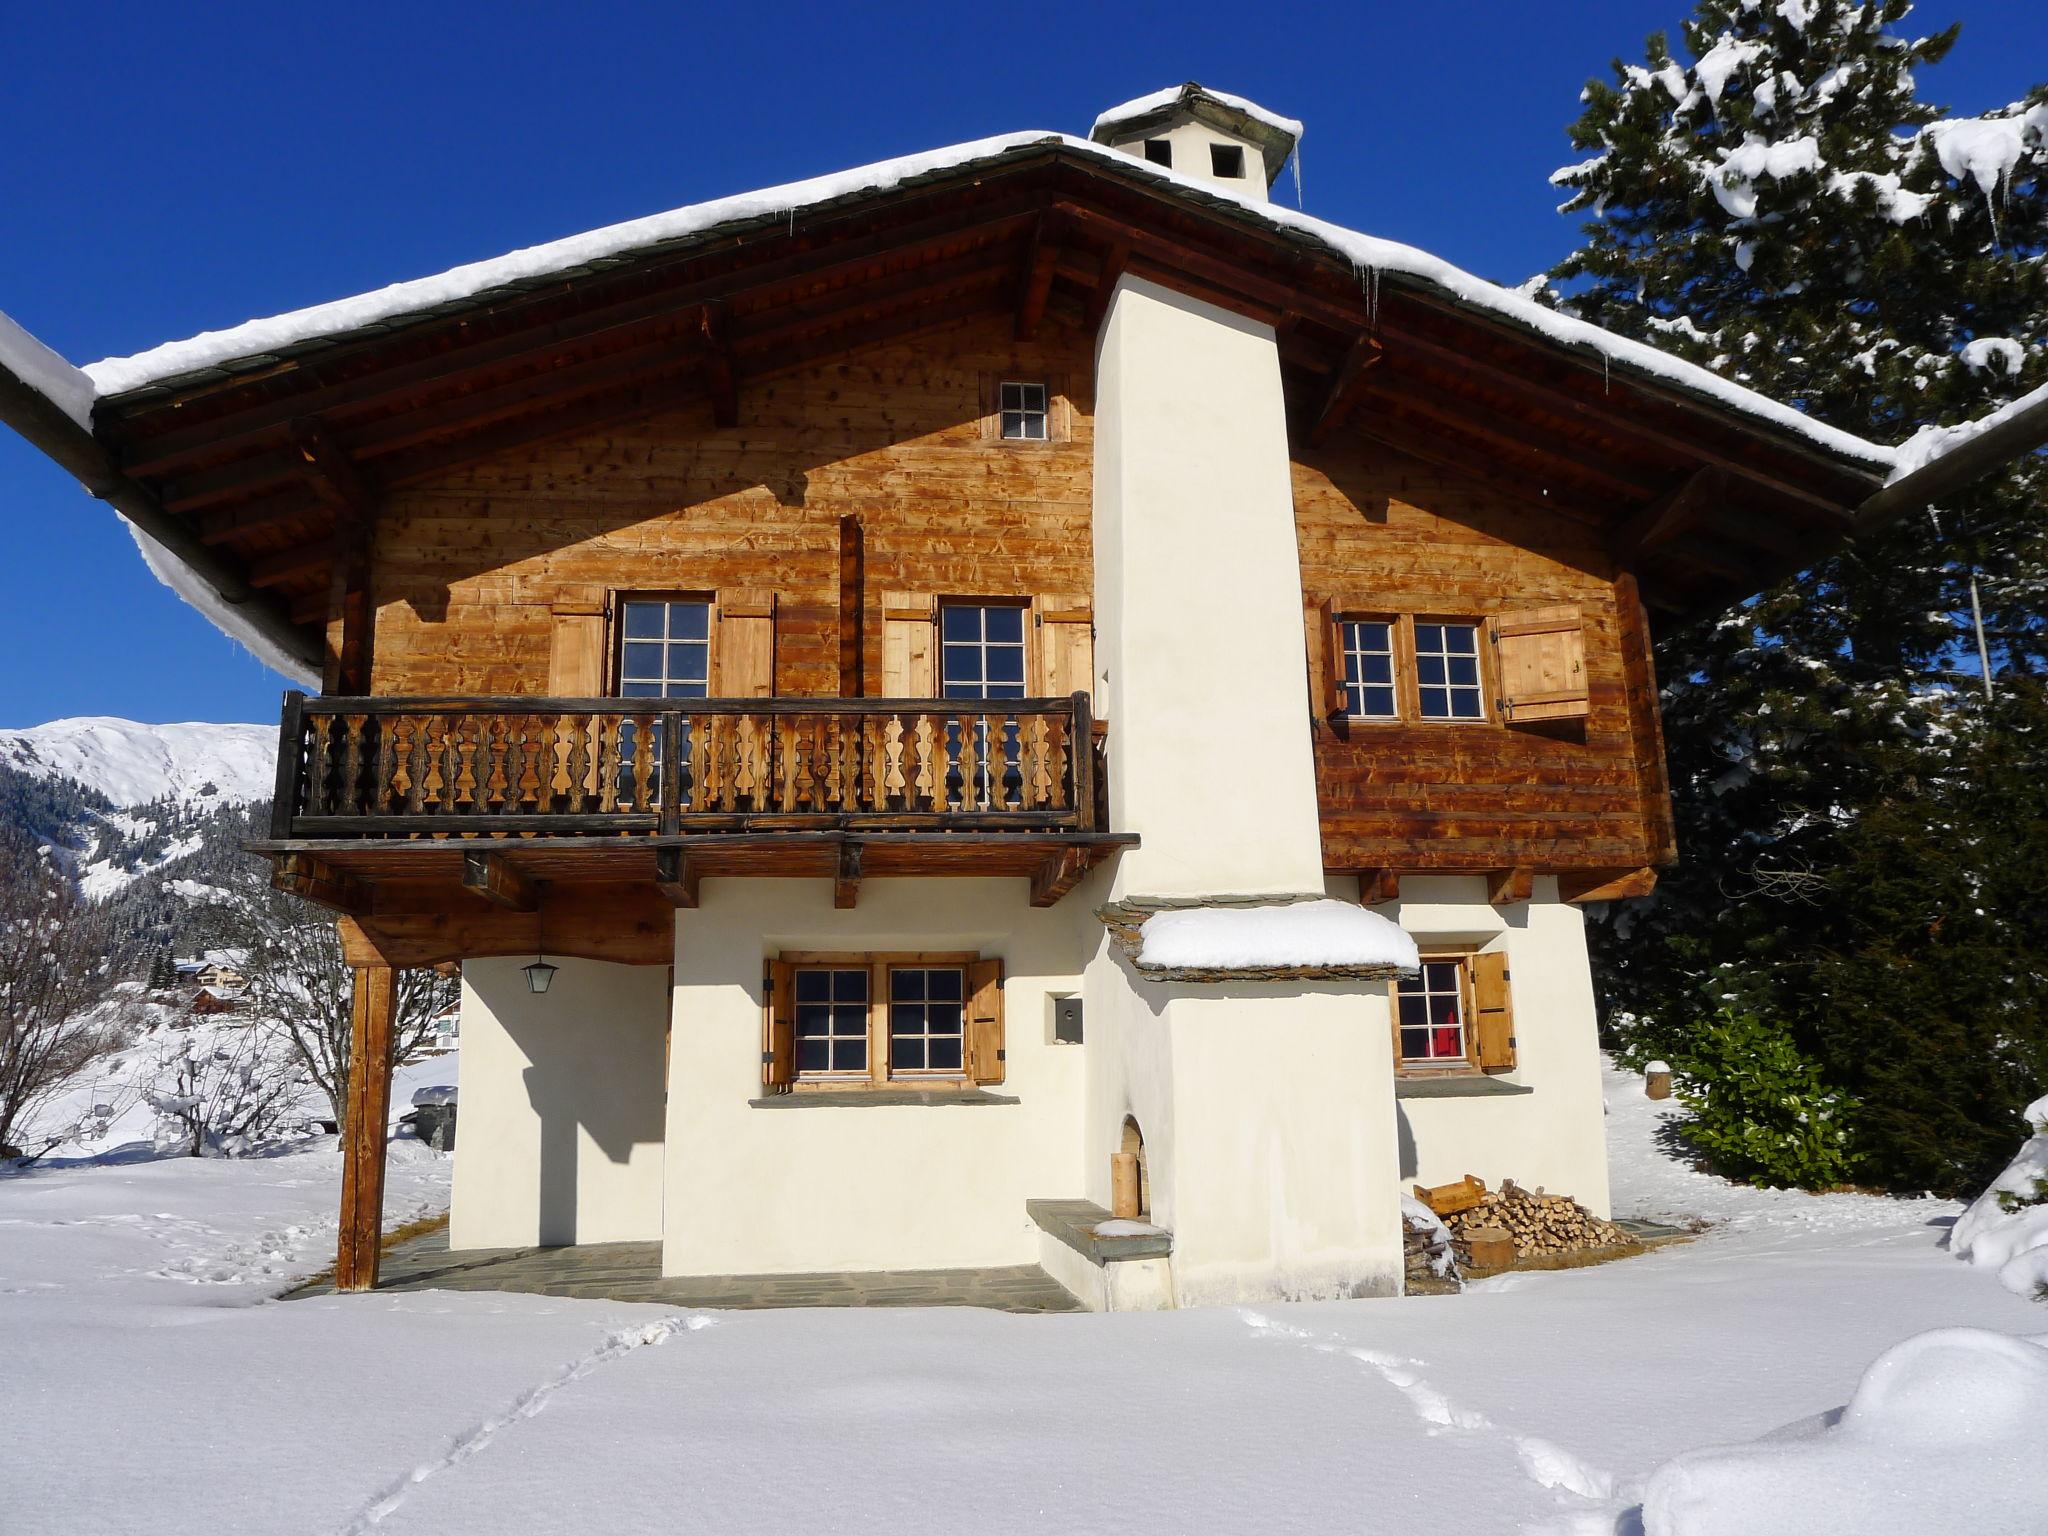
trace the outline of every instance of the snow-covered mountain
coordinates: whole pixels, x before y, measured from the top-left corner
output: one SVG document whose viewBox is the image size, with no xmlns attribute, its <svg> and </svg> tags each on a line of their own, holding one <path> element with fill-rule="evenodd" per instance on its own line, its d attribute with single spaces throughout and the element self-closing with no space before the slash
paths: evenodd
<svg viewBox="0 0 2048 1536">
<path fill-rule="evenodd" d="M 277 730 L 269 725 L 186 723 L 151 725 L 110 717 L 78 717 L 19 730 L 0 730 L 0 763 L 32 778 L 66 778 L 102 795 L 116 807 L 135 807 L 166 799 L 194 809 L 269 799 L 273 791 Z"/>
</svg>

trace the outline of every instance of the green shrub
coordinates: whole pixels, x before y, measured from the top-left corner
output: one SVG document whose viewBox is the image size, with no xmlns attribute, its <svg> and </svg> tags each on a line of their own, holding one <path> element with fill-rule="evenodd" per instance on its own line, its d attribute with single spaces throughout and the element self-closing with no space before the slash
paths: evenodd
<svg viewBox="0 0 2048 1536">
<path fill-rule="evenodd" d="M 1675 1093 L 1694 1118 L 1682 1128 L 1685 1138 L 1708 1156 L 1717 1172 L 1761 1186 L 1782 1185 L 1817 1189 L 1845 1182 L 1852 1168 L 1851 1121 L 1858 1106 L 1848 1095 L 1826 1087 L 1820 1068 L 1781 1028 L 1765 1022 L 1753 1011 L 1725 1001 L 1688 1034 L 1684 1051 L 1672 1059 Z"/>
</svg>

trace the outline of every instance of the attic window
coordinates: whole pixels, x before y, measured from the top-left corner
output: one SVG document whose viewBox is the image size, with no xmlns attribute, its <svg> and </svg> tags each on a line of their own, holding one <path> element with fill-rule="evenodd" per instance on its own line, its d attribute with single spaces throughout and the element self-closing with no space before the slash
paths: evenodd
<svg viewBox="0 0 2048 1536">
<path fill-rule="evenodd" d="M 1171 168 L 1173 162 L 1171 142 L 1162 138 L 1144 140 L 1144 155 L 1147 162 Z"/>
<path fill-rule="evenodd" d="M 1244 179 L 1244 151 L 1239 145 L 1210 144 L 1210 153 L 1212 174 L 1221 179 Z"/>
<path fill-rule="evenodd" d="M 1048 441 L 1049 402 L 1047 385 L 1042 382 L 1005 380 L 1001 382 L 999 395 L 1000 435 L 1004 440 Z"/>
</svg>

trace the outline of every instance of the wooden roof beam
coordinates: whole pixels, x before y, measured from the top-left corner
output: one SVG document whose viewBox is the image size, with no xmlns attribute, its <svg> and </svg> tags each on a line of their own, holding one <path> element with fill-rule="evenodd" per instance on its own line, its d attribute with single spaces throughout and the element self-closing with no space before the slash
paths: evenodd
<svg viewBox="0 0 2048 1536">
<path fill-rule="evenodd" d="M 339 550 L 337 538 L 332 535 L 257 558 L 249 562 L 247 579 L 253 587 L 269 588 L 287 584 L 324 571 Z"/>
<path fill-rule="evenodd" d="M 1084 323 L 1084 332 L 1092 338 L 1098 333 L 1113 299 L 1115 290 L 1129 264 L 1132 248 L 1129 242 L 1121 239 L 1112 242 L 1105 254 L 1097 278 L 1095 288 L 1089 300 Z"/>
<path fill-rule="evenodd" d="M 1450 473 L 1480 482 L 1519 504 L 1549 511 L 1598 528 L 1607 521 L 1607 511 L 1601 505 L 1580 499 L 1572 490 L 1554 494 L 1548 488 L 1533 483 L 1527 475 L 1493 468 L 1484 446 L 1441 431 L 1392 430 L 1404 424 L 1386 416 L 1370 414 L 1353 422 L 1353 431 L 1383 446 Z"/>
<path fill-rule="evenodd" d="M 1681 478 L 1615 529 L 1609 540 L 1610 548 L 1619 564 L 1632 565 L 1645 555 L 1699 522 L 1728 497 L 1729 477 L 1725 470 L 1709 464 Z"/>
<path fill-rule="evenodd" d="M 1839 525 L 1847 522 L 1850 512 L 1843 502 L 1799 486 L 1699 439 L 1676 436 L 1646 423 L 1639 413 L 1596 405 L 1552 384 L 1533 380 L 1467 350 L 1456 350 L 1389 321 L 1384 333 L 1397 352 L 1410 349 L 1449 369 L 1485 379 L 1486 386 L 1523 399 L 1536 409 L 1573 417 L 1614 436 L 1637 439 L 1682 462 L 1704 462 L 1785 498 L 1821 512 Z"/>
<path fill-rule="evenodd" d="M 683 848 L 669 847 L 655 850 L 655 883 L 662 896 L 675 908 L 694 909 L 699 905 L 701 871 L 692 865 L 688 852 Z"/>
<path fill-rule="evenodd" d="M 1034 341 L 1043 317 L 1059 261 L 1058 245 L 1049 228 L 1049 217 L 1042 215 L 1033 227 L 1020 270 L 1014 334 L 1018 341 Z"/>
<path fill-rule="evenodd" d="M 484 852 L 469 852 L 464 855 L 462 882 L 465 889 L 497 906 L 511 911 L 528 912 L 538 910 L 538 896 L 534 883 L 511 866 L 502 854 Z"/>
<path fill-rule="evenodd" d="M 1377 337 L 1369 333 L 1361 333 L 1346 354 L 1334 374 L 1307 434 L 1307 442 L 1312 447 L 1321 447 L 1346 419 L 1366 392 L 1370 375 L 1383 361 L 1384 349 Z"/>
<path fill-rule="evenodd" d="M 1605 497 L 1638 498 L 1652 493 L 1655 482 L 1642 471 L 1562 437 L 1503 417 L 1478 401 L 1461 397 L 1415 378 L 1395 376 L 1389 371 L 1366 380 L 1365 391 L 1396 409 L 1477 441 L 1492 452 L 1525 464 L 1532 457 L 1545 472 L 1562 479 L 1579 478 L 1590 492 Z"/>
<path fill-rule="evenodd" d="M 862 875 L 862 847 L 857 841 L 849 841 L 839 844 L 834 885 L 834 908 L 840 910 L 852 910 L 856 908 Z"/>
<path fill-rule="evenodd" d="M 301 477 L 319 499 L 328 505 L 339 518 L 365 524 L 375 520 L 377 497 L 351 456 L 336 442 L 325 423 L 316 417 L 295 422 L 291 429 L 293 445 L 301 461 Z"/>
<path fill-rule="evenodd" d="M 820 251 L 810 250 L 662 292 L 623 300 L 534 329 L 517 330 L 366 375 L 252 405 L 199 426 L 158 433 L 148 431 L 149 406 L 138 413 L 137 439 L 126 459 L 131 474 L 156 476 L 171 471 L 196 454 L 243 453 L 262 445 L 302 416 L 351 417 L 397 404 L 409 396 L 460 385 L 486 368 L 512 369 L 537 364 L 566 349 L 599 343 L 655 321 L 670 320 L 714 299 L 730 305 L 795 280 L 810 288 L 852 277 L 882 256 L 974 240 L 1002 240 L 1025 228 L 1038 213 L 1007 206 L 1000 212 L 963 224 L 957 213 L 936 216 Z M 481 316 L 464 317 L 471 330 Z"/>
<path fill-rule="evenodd" d="M 705 382 L 712 401 L 714 423 L 718 428 L 727 429 L 738 427 L 737 367 L 731 342 L 726 310 L 723 304 L 714 302 L 704 305 L 699 314 L 699 330 L 705 350 L 703 364 Z"/>
</svg>

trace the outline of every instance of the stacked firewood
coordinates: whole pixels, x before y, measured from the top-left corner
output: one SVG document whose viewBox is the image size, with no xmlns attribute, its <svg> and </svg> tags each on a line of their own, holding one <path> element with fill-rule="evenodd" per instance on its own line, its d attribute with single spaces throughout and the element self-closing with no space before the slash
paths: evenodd
<svg viewBox="0 0 2048 1536">
<path fill-rule="evenodd" d="M 1504 1267 L 1505 1262 L 1567 1258 L 1574 1254 L 1632 1248 L 1635 1242 L 1620 1227 L 1592 1215 L 1569 1196 L 1548 1194 L 1540 1188 L 1532 1191 L 1506 1179 L 1498 1191 L 1488 1191 L 1483 1182 L 1469 1176 L 1455 1184 L 1417 1190 L 1417 1197 L 1437 1212 L 1453 1235 L 1460 1263 L 1483 1269 Z"/>
<path fill-rule="evenodd" d="M 1404 1202 L 1404 1230 L 1405 1290 L 1407 1294 L 1432 1294 L 1457 1291 L 1461 1287 L 1452 1234 L 1444 1222 L 1434 1216 L 1427 1208 Z"/>
</svg>

